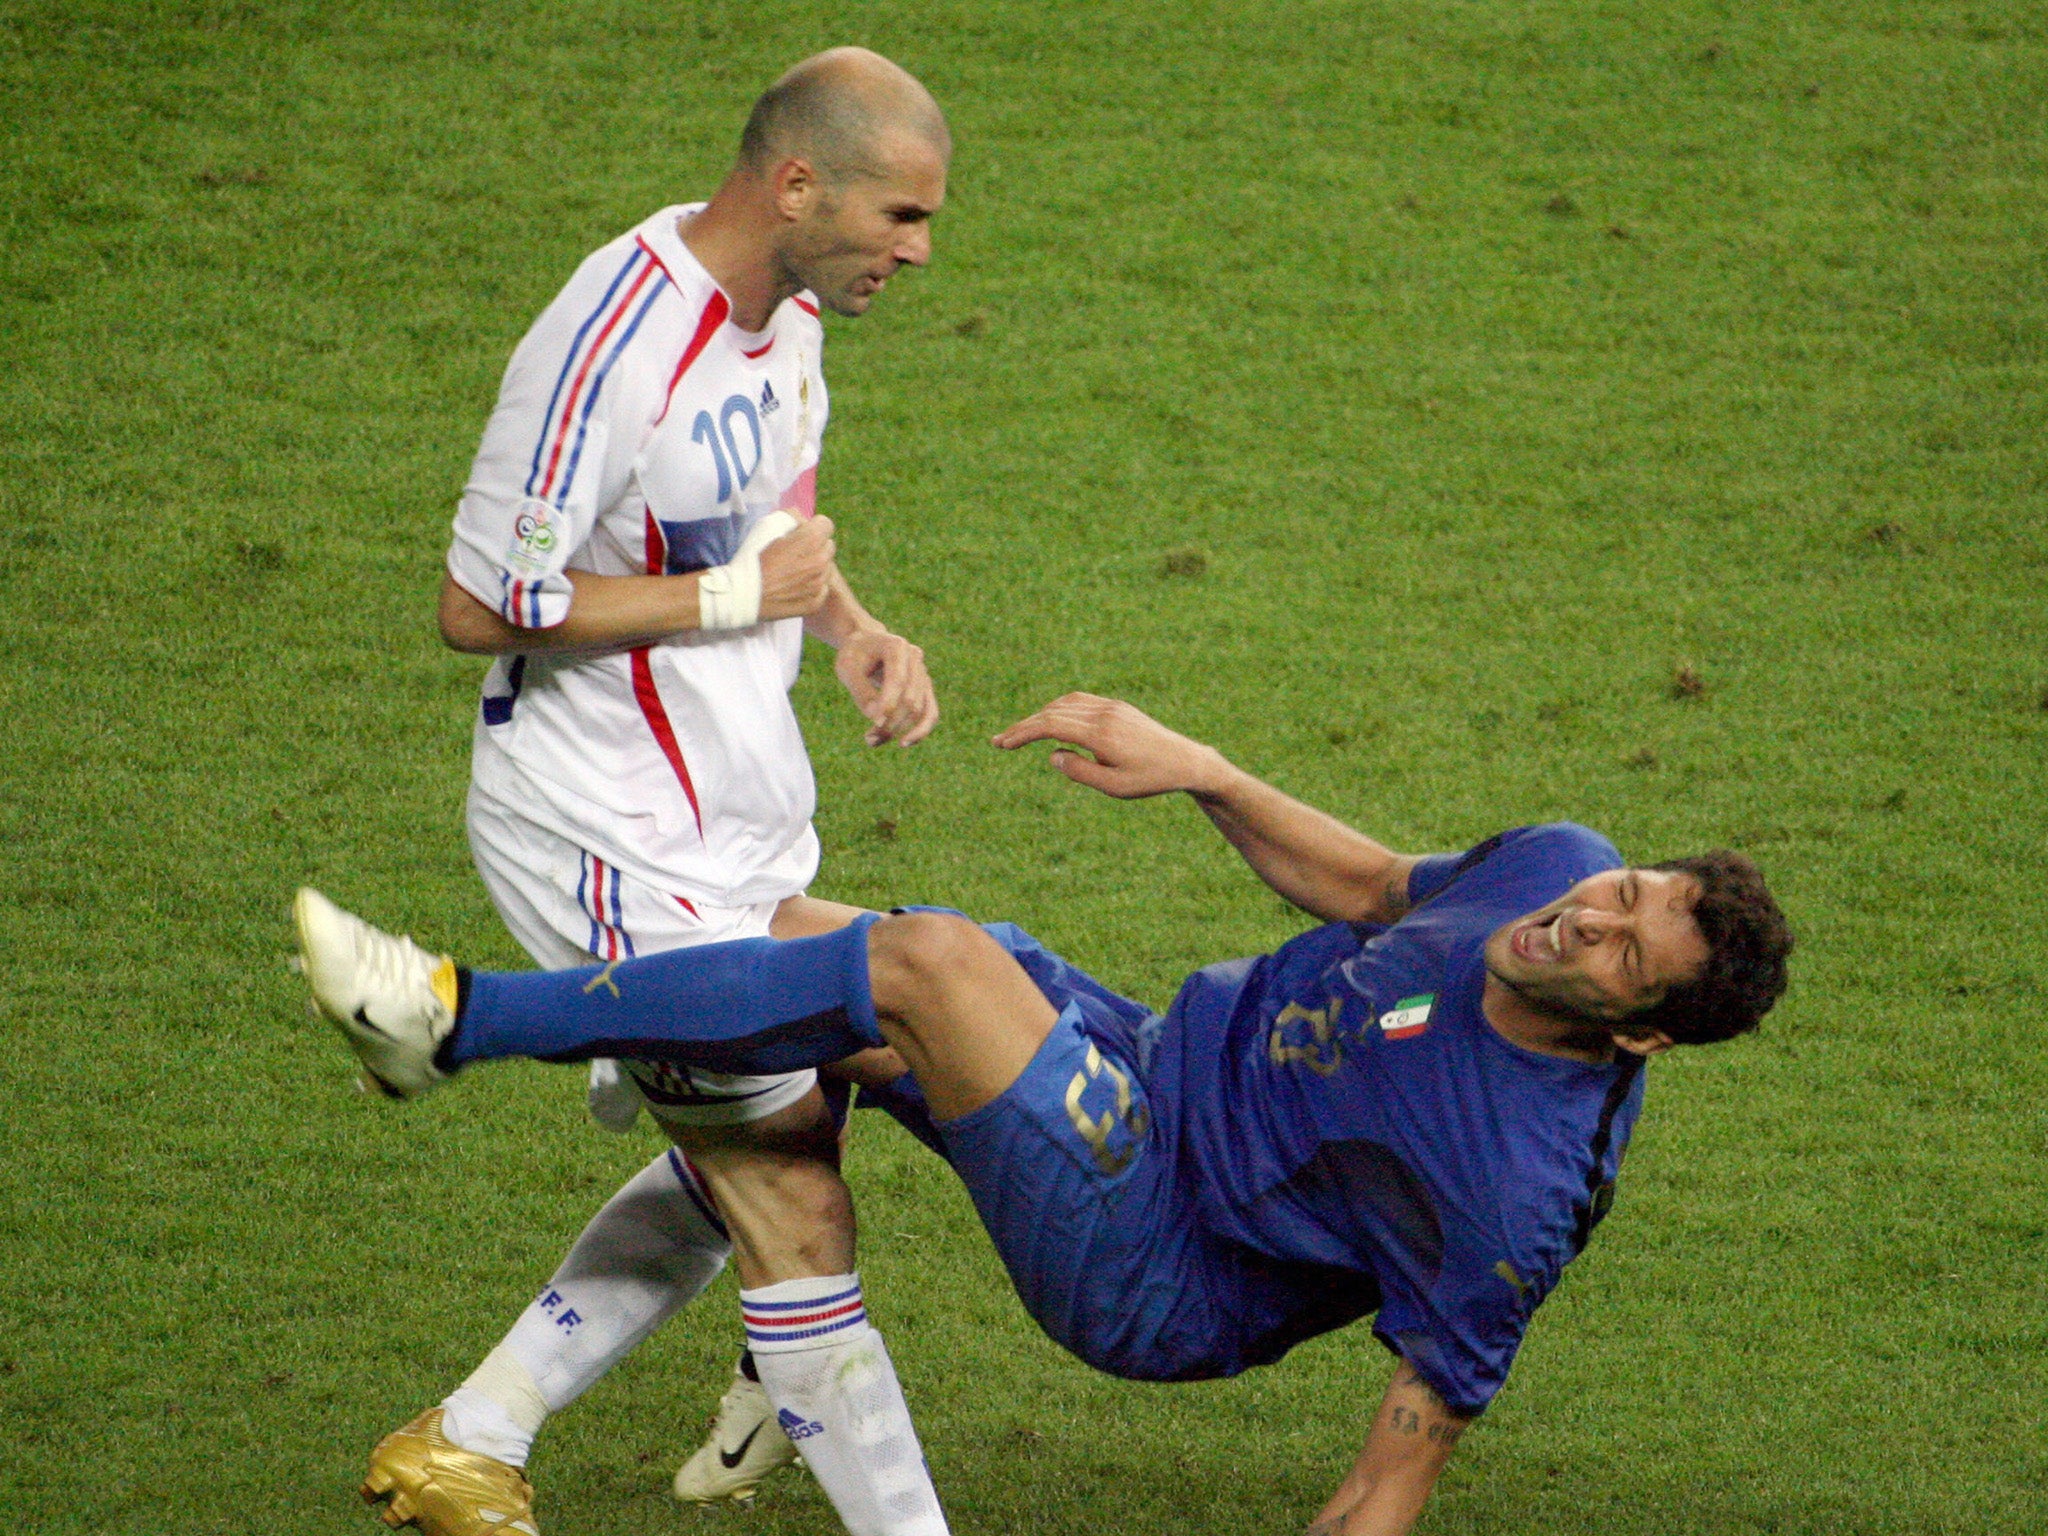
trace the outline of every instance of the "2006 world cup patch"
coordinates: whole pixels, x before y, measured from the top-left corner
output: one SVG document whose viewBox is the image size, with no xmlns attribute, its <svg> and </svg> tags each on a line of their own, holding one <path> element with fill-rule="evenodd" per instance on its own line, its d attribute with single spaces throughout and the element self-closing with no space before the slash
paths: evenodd
<svg viewBox="0 0 2048 1536">
<path fill-rule="evenodd" d="M 520 503 L 513 525 L 513 542 L 507 552 L 508 563 L 528 571 L 539 571 L 547 566 L 560 538 L 562 516 L 560 510 L 540 498 L 528 498 Z"/>
<path fill-rule="evenodd" d="M 1394 1007 L 1379 1016 L 1378 1024 L 1386 1039 L 1394 1040 L 1410 1038 L 1422 1034 L 1428 1027 L 1435 994 L 1421 994 L 1400 999 Z"/>
</svg>

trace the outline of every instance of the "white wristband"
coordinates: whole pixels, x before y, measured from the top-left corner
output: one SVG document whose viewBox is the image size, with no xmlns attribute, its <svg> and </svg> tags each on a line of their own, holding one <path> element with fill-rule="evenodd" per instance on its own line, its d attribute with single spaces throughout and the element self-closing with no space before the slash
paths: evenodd
<svg viewBox="0 0 2048 1536">
<path fill-rule="evenodd" d="M 750 627 L 758 622 L 762 595 L 761 553 L 765 546 L 798 526 L 795 516 L 778 510 L 759 519 L 749 531 L 729 563 L 702 571 L 699 580 L 699 627 L 706 631 L 728 631 Z"/>
</svg>

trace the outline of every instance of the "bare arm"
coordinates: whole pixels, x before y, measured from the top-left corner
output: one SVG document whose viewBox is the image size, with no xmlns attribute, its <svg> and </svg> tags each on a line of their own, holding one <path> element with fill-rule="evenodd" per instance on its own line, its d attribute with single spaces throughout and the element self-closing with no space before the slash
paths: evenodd
<svg viewBox="0 0 2048 1536">
<path fill-rule="evenodd" d="M 562 623 L 543 629 L 513 625 L 445 574 L 439 598 L 439 623 L 444 641 L 455 650 L 475 654 L 538 653 L 602 649 L 648 643 L 701 627 L 698 574 L 609 576 L 573 570 L 567 574 L 575 589 L 569 612 Z M 762 585 L 761 620 L 812 615 L 831 600 L 834 585 L 844 587 L 834 564 L 835 547 L 830 519 L 816 518 L 764 547 L 760 556 Z"/>
<path fill-rule="evenodd" d="M 931 734 L 940 713 L 922 649 L 890 631 L 861 606 L 843 575 L 835 566 L 826 600 L 806 618 L 807 632 L 836 649 L 835 672 L 870 725 L 865 737 L 867 745 L 876 746 L 892 741 L 908 746 Z"/>
<path fill-rule="evenodd" d="M 1326 921 L 1392 921 L 1408 909 L 1407 881 L 1416 859 L 1395 852 L 1233 766 L 1215 750 L 1173 732 L 1124 702 L 1078 693 L 1065 696 L 994 737 L 996 747 L 1010 750 L 1041 739 L 1073 744 L 1052 753 L 1052 766 L 1070 778 L 1118 798 L 1140 798 L 1179 791 L 1189 793 L 1262 879 L 1284 898 Z"/>
<path fill-rule="evenodd" d="M 1266 883 L 1294 904 L 1327 921 L 1392 922 L 1408 909 L 1408 877 L 1416 858 L 1395 853 L 1333 818 L 1232 767 L 1230 780 L 1221 792 L 1195 792 L 1198 805 Z"/>
<path fill-rule="evenodd" d="M 1470 1419 L 1452 1412 L 1441 1397 L 1404 1361 L 1396 1369 L 1362 1450 L 1349 1475 L 1311 1525 L 1307 1536 L 1404 1536 L 1419 1515 Z"/>
</svg>

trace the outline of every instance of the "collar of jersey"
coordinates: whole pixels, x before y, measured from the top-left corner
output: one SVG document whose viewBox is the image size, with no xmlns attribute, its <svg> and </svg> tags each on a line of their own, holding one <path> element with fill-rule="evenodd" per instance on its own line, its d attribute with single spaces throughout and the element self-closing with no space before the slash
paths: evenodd
<svg viewBox="0 0 2048 1536">
<path fill-rule="evenodd" d="M 685 218 L 702 210 L 707 204 L 699 202 L 666 207 L 638 232 L 678 285 L 702 285 L 705 290 L 724 292 L 680 236 L 679 223 Z M 774 310 L 761 332 L 747 332 L 727 320 L 723 328 L 730 340 L 742 353 L 759 357 L 773 342 L 780 317 L 790 301 Z M 725 294 L 729 315 L 731 297 Z"/>
</svg>

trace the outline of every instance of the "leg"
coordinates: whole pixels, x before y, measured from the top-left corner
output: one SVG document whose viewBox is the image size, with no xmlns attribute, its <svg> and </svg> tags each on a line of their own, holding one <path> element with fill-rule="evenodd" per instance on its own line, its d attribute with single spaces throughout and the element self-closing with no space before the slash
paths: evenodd
<svg viewBox="0 0 2048 1536">
<path fill-rule="evenodd" d="M 900 1054 L 924 1090 L 934 1116 L 943 1122 L 966 1115 L 999 1097 L 1019 1077 L 1052 1030 L 1058 1014 L 1016 959 L 982 928 L 965 918 L 939 913 L 904 913 L 882 919 L 868 933 L 870 989 L 883 1036 Z"/>
<path fill-rule="evenodd" d="M 851 1531 L 942 1532 L 945 1526 L 881 1336 L 866 1325 L 853 1258 L 853 1212 L 850 1196 L 837 1173 L 839 1135 L 820 1095 L 812 1095 L 818 1119 L 807 1128 L 788 1121 L 757 1128 L 669 1127 L 720 1202 L 735 1245 L 744 1315 L 823 1311 L 842 1327 L 789 1329 L 794 1338 L 751 1339 L 719 1408 L 711 1435 L 676 1474 L 675 1493 L 687 1503 L 749 1497 L 765 1474 L 795 1458 L 799 1433 L 811 1469 Z M 901 1076 L 901 1061 L 885 1050 L 856 1068 L 876 1076 Z M 849 1380 L 867 1384 L 859 1396 L 844 1390 Z"/>
<path fill-rule="evenodd" d="M 489 1527 L 481 1512 L 498 1511 L 508 1532 L 531 1530 L 531 1488 L 519 1472 L 546 1417 L 573 1402 L 642 1339 L 702 1291 L 725 1263 L 731 1246 L 707 1188 L 681 1157 L 664 1153 L 637 1175 L 588 1223 L 550 1280 L 476 1371 L 448 1399 L 378 1445 L 365 1492 L 390 1499 L 386 1521 L 417 1520 L 425 1536 L 465 1536 Z M 594 871 L 589 855 L 472 789 L 468 826 L 478 871 L 508 929 L 543 967 L 588 964 L 592 947 L 613 954 L 767 932 L 771 909 L 694 910 L 607 869 Z M 774 1110 L 790 1093 L 779 1088 L 752 1103 L 806 1124 L 826 1114 L 815 1088 L 803 1109 Z M 635 1115 L 643 1100 L 628 1088 Z M 787 1444 L 775 1435 L 763 1450 Z"/>
<path fill-rule="evenodd" d="M 995 1098 L 1014 1080 L 1049 1033 L 1057 1014 L 1017 959 L 973 922 L 952 914 L 920 912 L 861 918 L 836 932 L 784 942 L 771 939 L 709 945 L 560 973 L 461 973 L 465 999 L 434 1031 L 410 1033 L 397 1047 L 379 1015 L 352 1019 L 354 995 L 320 980 L 342 968 L 321 963 L 309 945 L 308 971 L 322 1006 L 367 1057 L 402 1050 L 411 1076 L 424 1076 L 415 1059 L 430 1055 L 441 1077 L 473 1061 L 520 1055 L 564 1062 L 614 1054 L 693 1065 L 723 1072 L 773 1072 L 828 1065 L 886 1043 L 904 1056 L 940 1118 L 953 1118 Z"/>
<path fill-rule="evenodd" d="M 570 1405 L 663 1322 L 704 1290 L 722 1269 L 730 1246 L 695 1178 L 680 1158 L 664 1152 L 626 1184 L 587 1224 L 550 1280 L 476 1371 L 443 1403 L 445 1432 L 452 1443 L 515 1466 L 524 1466 L 533 1439 L 547 1417 Z"/>
<path fill-rule="evenodd" d="M 932 1113 L 942 1119 L 947 1153 L 971 1192 L 1028 1307 L 1050 1334 L 1092 1362 L 1123 1375 L 1212 1375 L 1217 1364 L 1182 1341 L 1161 1356 L 1172 1329 L 1154 1331 L 1138 1352 L 1091 1337 L 1099 1322 L 1125 1336 L 1131 1277 L 1142 1271 L 1162 1277 L 1145 1309 L 1178 1306 L 1177 1263 L 1151 1264 L 1160 1229 L 1120 1234 L 1103 1228 L 1097 1188 L 1088 1182 L 1024 1199 L 1020 1171 L 1080 1167 L 1088 1179 L 1122 1180 L 1138 1167 L 1170 1179 L 1172 1160 L 1142 1156 L 1159 1134 L 1129 1057 L 1096 1045 L 1083 1026 L 1135 1030 L 1149 1014 L 1143 1006 L 1115 996 L 1014 930 L 995 937 L 956 915 L 924 912 L 865 918 L 822 937 L 717 945 L 559 974 L 465 973 L 466 1003 L 436 1032 L 387 1028 L 426 1010 L 424 981 L 409 981 L 385 1014 L 376 995 L 360 1030 L 349 1028 L 359 970 L 394 975 L 397 965 L 355 966 L 348 955 L 358 945 L 413 949 L 342 914 L 349 932 L 326 961 L 308 940 L 307 969 L 318 1002 L 368 1060 L 400 1040 L 408 1072 L 445 1042 L 457 1046 L 448 1065 L 514 1054 L 571 1061 L 630 1043 L 634 1055 L 743 1071 L 826 1062 L 886 1043 L 910 1063 Z M 1049 1220 L 1064 1210 L 1091 1227 L 1088 1296 L 1063 1304 L 1076 1269 L 1073 1247 Z M 1062 1140 L 1072 1142 L 1063 1158 L 1047 1155 Z M 1207 1318 L 1187 1336 L 1218 1331 Z M 1060 1050 L 1047 1057 L 1057 1031 L 1067 1032 Z M 416 977 L 432 958 L 409 961 Z"/>
<path fill-rule="evenodd" d="M 735 1126 L 685 1125 L 656 1115 L 718 1203 L 734 1241 L 743 1288 L 791 1277 L 843 1274 L 852 1269 L 852 1207 L 837 1171 L 839 1140 L 834 1115 L 815 1089 L 801 1103 L 767 1121 Z M 783 1428 L 754 1356 L 743 1349 L 706 1441 L 685 1461 L 673 1480 L 674 1495 L 690 1504 L 751 1500 L 764 1477 L 795 1460 L 798 1450 Z M 827 1486 L 827 1494 L 839 1505 L 847 1496 Z"/>
<path fill-rule="evenodd" d="M 728 1134 L 668 1124 L 671 1136 L 684 1146 L 725 1208 L 738 1247 L 738 1268 L 744 1286 L 752 1287 L 852 1270 L 851 1204 L 835 1174 L 840 1138 L 828 1134 L 807 1160 L 753 1153 Z M 781 1427 L 752 1352 L 743 1348 L 706 1439 L 677 1471 L 672 1488 L 679 1499 L 696 1504 L 750 1499 L 765 1476 L 796 1459 L 796 1448 Z M 792 938 L 836 930 L 860 916 L 860 909 L 799 895 L 778 904 L 769 933 L 776 938 Z M 898 1081 L 906 1069 L 894 1051 L 884 1048 L 865 1053 L 824 1074 L 860 1084 Z M 818 1242 L 823 1230 L 845 1234 L 844 1241 Z"/>
<path fill-rule="evenodd" d="M 947 1529 L 886 1344 L 867 1319 L 853 1257 L 853 1211 L 850 1195 L 837 1172 L 838 1137 L 828 1115 L 806 1136 L 798 1132 L 768 1137 L 699 1130 L 680 1135 L 719 1201 L 734 1242 L 751 1361 L 777 1421 L 764 1431 L 796 1445 L 852 1536 L 942 1536 Z M 702 1450 L 676 1481 L 685 1497 L 710 1471 Z"/>
<path fill-rule="evenodd" d="M 417 1523 L 425 1536 L 535 1536 L 531 1487 L 521 1472 L 535 1434 L 549 1415 L 575 1399 L 641 1338 L 703 1289 L 722 1267 L 728 1247 L 702 1194 L 686 1194 L 687 1171 L 665 1153 L 625 1185 L 590 1222 L 548 1284 L 474 1373 L 442 1403 L 383 1439 L 372 1453 L 362 1492 L 369 1501 L 384 1500 L 386 1524 Z"/>
</svg>

